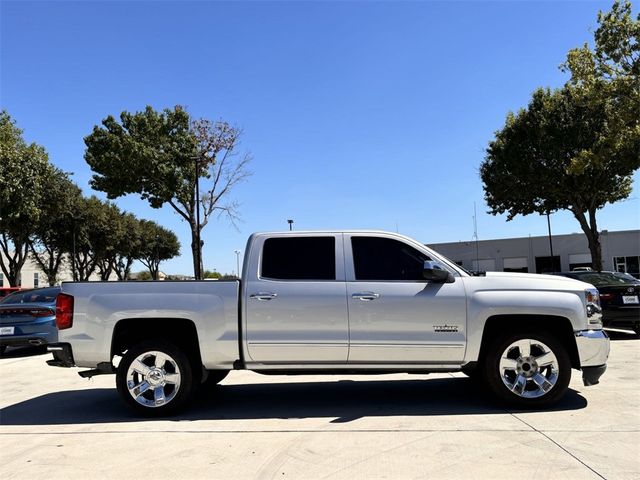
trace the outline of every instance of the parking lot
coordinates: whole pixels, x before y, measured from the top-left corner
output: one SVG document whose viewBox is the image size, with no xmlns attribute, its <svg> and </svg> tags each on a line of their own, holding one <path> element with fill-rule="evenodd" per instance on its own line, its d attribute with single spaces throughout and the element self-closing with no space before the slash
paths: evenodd
<svg viewBox="0 0 640 480">
<path fill-rule="evenodd" d="M 2 392 L 0 400 L 0 475 L 1 479 L 136 478 L 210 479 L 269 478 L 409 478 L 626 479 L 640 479 L 640 340 L 621 332 L 614 332 L 609 367 L 599 386 L 584 388 L 578 371 L 573 371 L 570 391 L 561 404 L 546 412 L 512 411 L 498 408 L 462 374 L 355 376 L 264 376 L 246 372 L 232 372 L 220 386 L 201 394 L 187 412 L 169 420 L 143 420 L 133 417 L 116 396 L 113 375 L 82 380 L 75 369 L 52 368 L 43 363 L 51 356 L 34 350 L 10 350 L 0 361 Z"/>
</svg>

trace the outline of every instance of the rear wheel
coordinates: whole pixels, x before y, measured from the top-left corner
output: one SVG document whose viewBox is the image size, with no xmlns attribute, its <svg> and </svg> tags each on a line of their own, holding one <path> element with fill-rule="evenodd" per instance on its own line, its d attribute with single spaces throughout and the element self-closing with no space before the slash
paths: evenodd
<svg viewBox="0 0 640 480">
<path fill-rule="evenodd" d="M 491 344 L 484 359 L 483 371 L 484 379 L 491 391 L 500 399 L 511 405 L 528 408 L 544 408 L 552 405 L 562 398 L 568 387 L 571 375 L 571 365 L 567 351 L 559 341 L 550 335 L 543 333 L 512 333 L 503 335 Z"/>
<path fill-rule="evenodd" d="M 178 411 L 191 397 L 193 390 L 193 374 L 191 365 L 186 355 L 175 346 L 162 340 L 144 342 L 130 348 L 123 357 L 118 367 L 116 375 L 116 386 L 118 392 L 125 403 L 139 413 L 148 416 L 156 416 L 169 415 Z"/>
</svg>

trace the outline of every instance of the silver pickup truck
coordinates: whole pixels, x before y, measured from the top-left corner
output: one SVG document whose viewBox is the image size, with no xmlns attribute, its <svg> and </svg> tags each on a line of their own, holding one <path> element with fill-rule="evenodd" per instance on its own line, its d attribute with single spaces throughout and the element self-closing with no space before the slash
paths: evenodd
<svg viewBox="0 0 640 480">
<path fill-rule="evenodd" d="M 602 329 L 598 292 L 591 285 L 559 276 L 492 272 L 476 277 L 420 243 L 397 234 L 383 232 L 348 231 L 342 232 L 296 232 L 252 234 L 247 244 L 241 281 L 64 283 L 57 301 L 58 343 L 50 346 L 52 366 L 89 368 L 81 377 L 115 372 L 117 392 L 128 405 L 145 415 L 167 415 L 184 406 L 202 383 L 216 384 L 233 369 L 246 369 L 265 374 L 429 373 L 462 371 L 485 385 L 500 401 L 521 407 L 544 408 L 558 401 L 567 391 L 572 369 L 582 370 L 584 385 L 596 384 L 606 368 L 610 341 Z"/>
</svg>

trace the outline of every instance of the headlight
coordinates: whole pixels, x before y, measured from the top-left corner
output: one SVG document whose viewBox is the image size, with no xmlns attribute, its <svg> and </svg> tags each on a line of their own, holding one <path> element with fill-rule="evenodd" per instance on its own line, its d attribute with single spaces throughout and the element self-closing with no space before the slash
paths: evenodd
<svg viewBox="0 0 640 480">
<path fill-rule="evenodd" d="M 600 298 L 598 290 L 594 288 L 585 289 L 586 311 L 590 326 L 602 326 L 602 312 L 600 302 Z"/>
<path fill-rule="evenodd" d="M 590 288 L 585 290 L 585 294 L 587 305 L 589 304 L 593 304 L 599 307 L 600 307 L 600 296 L 598 290 L 595 288 Z"/>
</svg>

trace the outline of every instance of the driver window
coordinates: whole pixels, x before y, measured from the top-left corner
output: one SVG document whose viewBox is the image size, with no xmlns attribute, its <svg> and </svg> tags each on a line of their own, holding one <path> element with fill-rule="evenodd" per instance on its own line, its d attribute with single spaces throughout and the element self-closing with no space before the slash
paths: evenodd
<svg viewBox="0 0 640 480">
<path fill-rule="evenodd" d="M 394 239 L 375 237 L 351 237 L 351 243 L 352 247 L 356 280 L 415 281 L 424 281 L 423 273 L 424 261 L 431 260 L 429 256 L 404 243 Z"/>
</svg>

